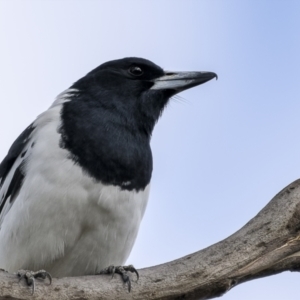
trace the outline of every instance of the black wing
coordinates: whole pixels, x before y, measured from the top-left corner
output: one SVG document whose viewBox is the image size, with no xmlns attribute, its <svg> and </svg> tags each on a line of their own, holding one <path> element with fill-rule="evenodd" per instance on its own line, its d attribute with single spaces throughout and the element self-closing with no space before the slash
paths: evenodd
<svg viewBox="0 0 300 300">
<path fill-rule="evenodd" d="M 9 150 L 7 155 L 4 159 L 0 165 L 0 193 L 1 197 L 0 202 L 0 223 L 3 216 L 2 211 L 9 197 L 11 203 L 21 187 L 24 178 L 24 174 L 23 169 L 26 152 L 26 146 L 34 129 L 33 123 L 26 128 L 14 142 Z M 14 174 L 11 176 L 8 176 L 13 167 L 15 167 Z M 24 159 L 19 160 L 17 166 L 14 166 L 16 163 L 19 157 Z M 10 181 L 6 185 L 6 180 L 10 177 Z"/>
</svg>

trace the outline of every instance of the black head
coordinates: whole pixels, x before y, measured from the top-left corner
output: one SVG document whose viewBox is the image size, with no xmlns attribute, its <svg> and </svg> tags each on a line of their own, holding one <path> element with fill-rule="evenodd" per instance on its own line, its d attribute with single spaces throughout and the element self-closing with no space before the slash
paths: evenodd
<svg viewBox="0 0 300 300">
<path fill-rule="evenodd" d="M 61 147 L 68 149 L 71 154 L 70 158 L 80 165 L 89 175 L 105 184 L 112 184 L 128 190 L 142 190 L 149 184 L 152 171 L 152 156 L 150 146 L 150 138 L 154 126 L 170 97 L 183 90 L 205 82 L 215 77 L 216 73 L 204 72 L 165 72 L 162 68 L 147 60 L 139 58 L 126 58 L 105 63 L 96 68 L 74 84 L 71 88 L 76 90 L 69 100 L 62 105 Z"/>
<path fill-rule="evenodd" d="M 170 97 L 186 89 L 203 83 L 217 76 L 214 72 L 166 72 L 160 67 L 147 59 L 131 57 L 107 62 L 94 69 L 84 77 L 75 83 L 72 87 L 81 91 L 88 92 L 97 101 L 102 102 L 102 104 L 115 109 L 121 115 L 126 119 L 130 119 L 135 118 L 135 123 L 140 129 L 144 130 L 150 135 L 156 122 L 161 114 Z"/>
</svg>

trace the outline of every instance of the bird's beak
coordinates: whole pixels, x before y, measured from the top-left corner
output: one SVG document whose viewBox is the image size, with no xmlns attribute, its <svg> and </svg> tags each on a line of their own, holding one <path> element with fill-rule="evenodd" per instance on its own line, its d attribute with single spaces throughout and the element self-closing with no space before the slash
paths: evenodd
<svg viewBox="0 0 300 300">
<path fill-rule="evenodd" d="M 165 75 L 154 80 L 154 85 L 149 89 L 156 90 L 172 90 L 176 93 L 180 92 L 187 89 L 204 83 L 214 78 L 218 78 L 217 74 L 212 72 L 165 72 Z"/>
</svg>

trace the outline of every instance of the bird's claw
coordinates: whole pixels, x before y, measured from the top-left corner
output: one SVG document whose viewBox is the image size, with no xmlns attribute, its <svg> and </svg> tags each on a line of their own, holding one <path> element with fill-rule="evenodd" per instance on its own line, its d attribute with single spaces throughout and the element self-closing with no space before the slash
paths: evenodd
<svg viewBox="0 0 300 300">
<path fill-rule="evenodd" d="M 24 269 L 17 271 L 17 275 L 19 276 L 19 282 L 23 277 L 26 281 L 28 286 L 32 286 L 32 295 L 34 294 L 35 290 L 35 279 L 40 279 L 45 280 L 47 277 L 49 280 L 49 285 L 51 285 L 52 281 L 52 276 L 47 271 L 43 270 L 36 271 L 36 272 L 28 270 L 22 270 Z"/>
<path fill-rule="evenodd" d="M 116 267 L 112 265 L 100 271 L 98 274 L 111 274 L 113 279 L 115 273 L 121 275 L 122 279 L 124 284 L 127 284 L 129 293 L 131 290 L 131 280 L 127 272 L 131 272 L 136 274 L 137 278 L 138 281 L 139 279 L 139 274 L 137 270 L 135 269 L 133 265 L 123 266 L 118 266 Z"/>
</svg>

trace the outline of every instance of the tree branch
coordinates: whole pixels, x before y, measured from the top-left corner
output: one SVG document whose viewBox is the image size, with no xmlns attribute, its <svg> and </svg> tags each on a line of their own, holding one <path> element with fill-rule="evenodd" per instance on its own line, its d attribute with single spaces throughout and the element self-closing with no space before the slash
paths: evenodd
<svg viewBox="0 0 300 300">
<path fill-rule="evenodd" d="M 263 210 L 238 231 L 224 240 L 205 249 L 165 264 L 139 270 L 140 276 L 138 283 L 133 282 L 131 294 L 122 284 L 120 278 L 116 276 L 111 281 L 110 276 L 91 276 L 54 279 L 51 286 L 43 283 L 38 283 L 33 298 L 31 294 L 31 290 L 23 282 L 19 282 L 15 275 L 0 271 L 0 299 L 77 299 L 142 299 L 158 299 L 162 300 L 175 299 L 208 299 L 220 296 L 238 284 L 254 279 L 279 273 L 285 271 L 300 271 L 300 179 L 288 186 L 275 196 Z"/>
</svg>

